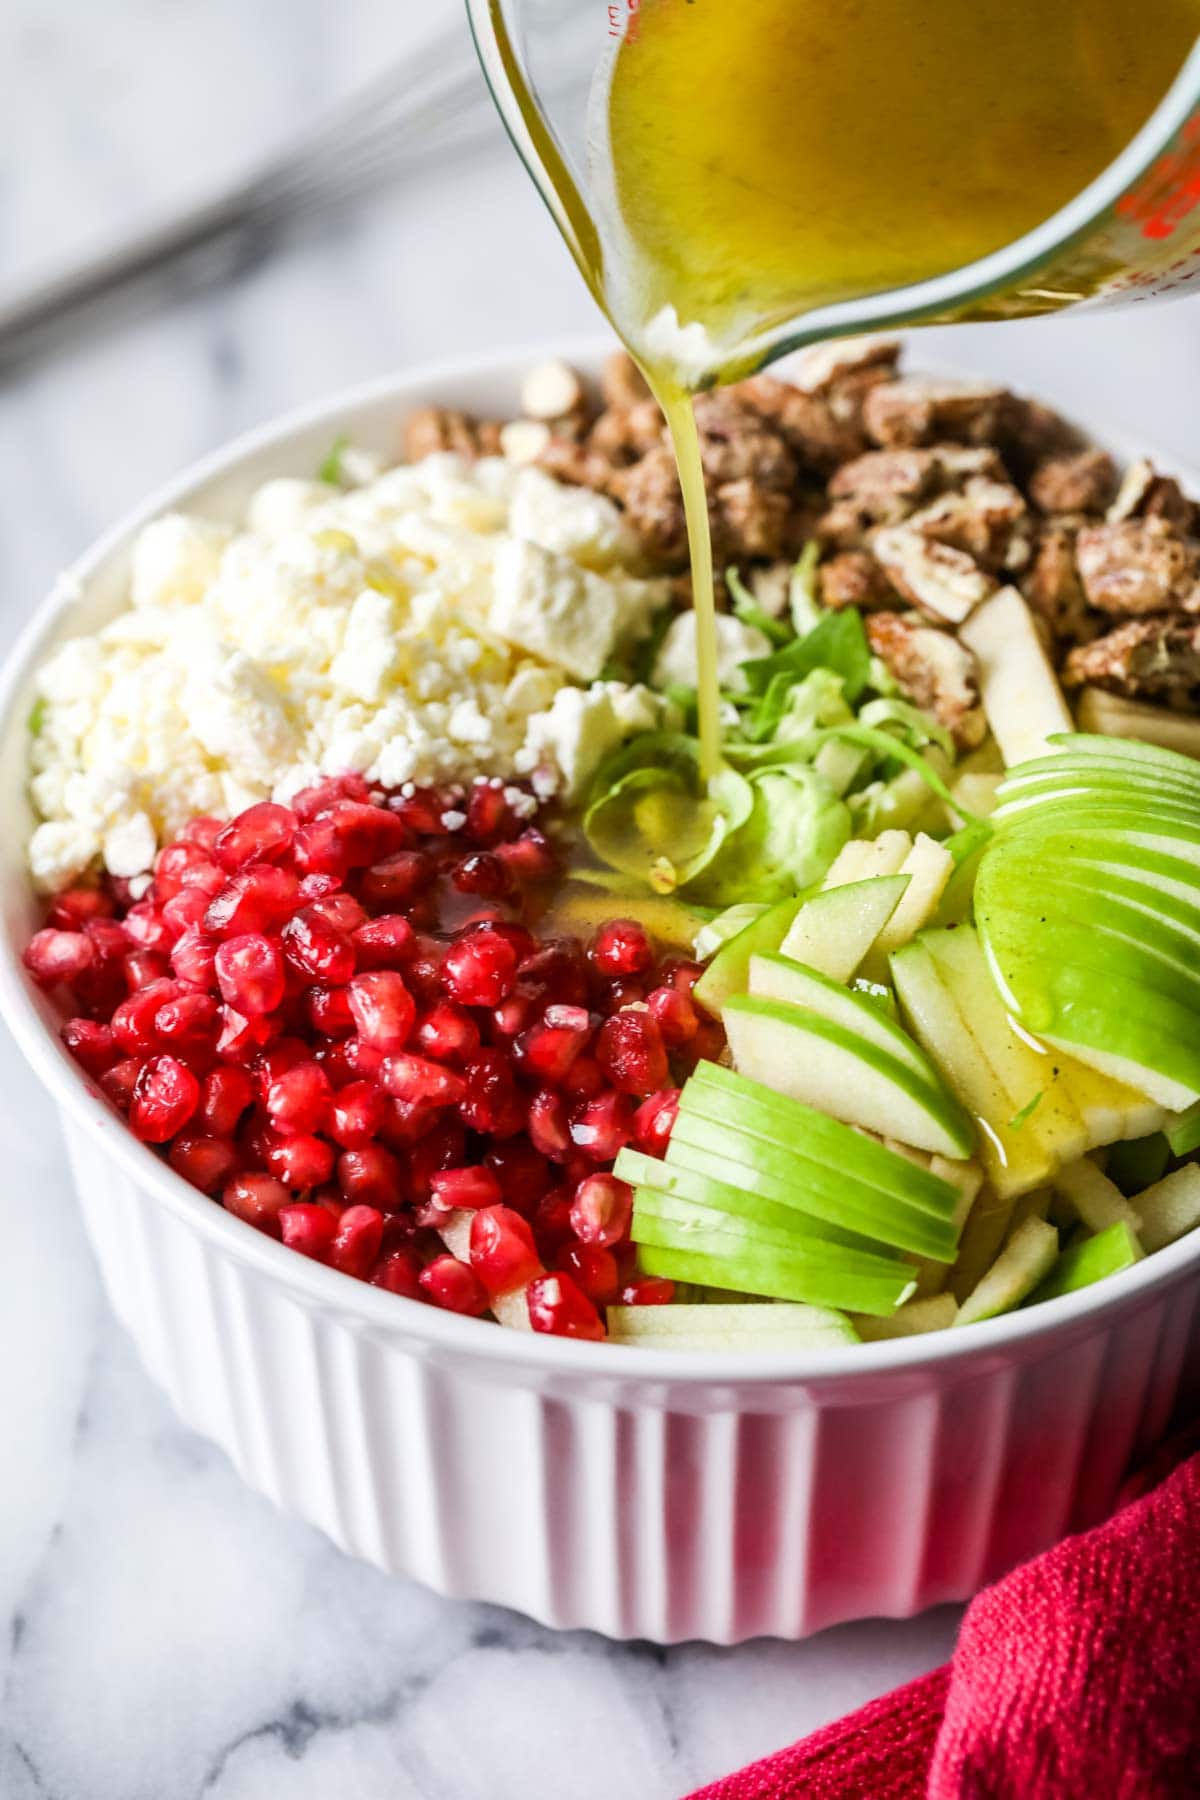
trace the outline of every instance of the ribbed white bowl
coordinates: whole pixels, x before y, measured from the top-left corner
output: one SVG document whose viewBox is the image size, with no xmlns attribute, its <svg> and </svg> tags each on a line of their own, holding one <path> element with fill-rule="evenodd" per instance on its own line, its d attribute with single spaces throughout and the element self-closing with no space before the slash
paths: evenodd
<svg viewBox="0 0 1200 1800">
<path fill-rule="evenodd" d="M 172 505 L 233 517 L 251 488 L 271 473 L 309 473 L 338 429 L 369 446 L 394 449 L 397 420 L 425 401 L 511 412 L 527 356 L 396 379 L 333 401 L 246 440 L 182 478 L 104 539 L 47 601 L 11 657 L 0 701 L 1 904 L 0 1007 L 60 1107 L 84 1217 L 109 1294 L 146 1364 L 188 1424 L 224 1446 L 248 1483 L 358 1555 L 451 1595 L 505 1603 L 548 1623 L 667 1642 L 696 1637 L 726 1643 L 765 1633 L 793 1639 L 848 1617 L 907 1614 L 969 1593 L 1019 1560 L 1104 1515 L 1132 1458 L 1160 1436 L 1184 1388 L 1200 1397 L 1200 1233 L 1111 1281 L 1033 1311 L 936 1337 L 807 1355 L 728 1358 L 559 1342 L 453 1316 L 385 1294 L 307 1261 L 222 1212 L 136 1143 L 59 1046 L 54 1015 L 24 978 L 17 960 L 37 915 L 24 870 L 26 729 L 33 670 L 55 640 L 95 625 L 120 604 L 129 541 L 143 520 Z M 563 354 L 593 365 L 596 347 L 567 346 Z"/>
</svg>

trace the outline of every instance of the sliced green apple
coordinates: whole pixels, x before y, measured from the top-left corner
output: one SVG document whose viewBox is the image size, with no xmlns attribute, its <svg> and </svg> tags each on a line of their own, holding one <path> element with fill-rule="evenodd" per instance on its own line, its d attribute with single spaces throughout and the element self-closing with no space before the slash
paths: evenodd
<svg viewBox="0 0 1200 1800">
<path fill-rule="evenodd" d="M 805 1008 L 830 1022 L 860 1035 L 883 1051 L 907 1064 L 916 1076 L 937 1083 L 938 1077 L 927 1057 L 900 1026 L 892 1021 L 868 998 L 782 954 L 759 954 L 750 960 L 749 995 Z"/>
<path fill-rule="evenodd" d="M 720 947 L 694 989 L 695 998 L 711 1013 L 720 1016 L 725 1002 L 731 995 L 746 992 L 750 959 L 756 952 L 778 950 L 802 904 L 801 897 L 790 897 L 771 906 Z"/>
<path fill-rule="evenodd" d="M 1007 1236 L 1016 1201 L 998 1196 L 992 1188 L 986 1187 L 979 1194 L 962 1230 L 958 1255 L 948 1273 L 946 1287 L 960 1304 L 975 1288 L 994 1263 Z"/>
<path fill-rule="evenodd" d="M 976 657 L 982 703 L 988 723 L 1008 766 L 1044 753 L 1055 734 L 1072 730 L 1072 719 L 1029 607 L 1016 587 L 1003 587 L 983 602 L 959 628 L 959 638 Z"/>
<path fill-rule="evenodd" d="M 622 1150 L 614 1167 L 614 1174 L 636 1188 L 647 1187 L 724 1215 L 742 1218 L 766 1228 L 811 1237 L 865 1251 L 882 1253 L 889 1247 L 883 1240 L 856 1232 L 804 1210 L 798 1189 L 795 1202 L 784 1206 L 746 1188 L 728 1183 L 670 1161 L 659 1160 L 628 1148 Z"/>
<path fill-rule="evenodd" d="M 803 904 L 778 948 L 788 957 L 840 982 L 848 981 L 901 902 L 910 883 L 910 877 L 899 872 L 824 889 Z"/>
<path fill-rule="evenodd" d="M 930 1297 L 909 1299 L 890 1316 L 876 1317 L 858 1316 L 852 1322 L 862 1342 L 883 1341 L 945 1329 L 956 1323 L 957 1305 L 952 1295 L 942 1294 Z"/>
<path fill-rule="evenodd" d="M 1200 759 L 1200 719 L 1165 707 L 1149 705 L 1109 693 L 1101 689 L 1089 687 L 1082 690 L 1077 708 L 1078 722 L 1086 731 L 1124 739 L 1132 739 Z"/>
<path fill-rule="evenodd" d="M 842 1312 L 797 1303 L 751 1302 L 728 1304 L 673 1304 L 662 1306 L 609 1306 L 606 1314 L 610 1341 L 652 1348 L 751 1353 L 830 1348 L 860 1341 L 859 1332 Z"/>
<path fill-rule="evenodd" d="M 875 1281 L 857 1274 L 848 1277 L 797 1253 L 769 1249 L 731 1248 L 729 1252 L 715 1255 L 658 1245 L 639 1245 L 639 1261 L 645 1274 L 729 1288 L 777 1299 L 796 1301 L 864 1314 L 889 1314 L 910 1294 L 912 1283 L 904 1264 L 894 1264 L 897 1275 Z"/>
<path fill-rule="evenodd" d="M 1175 1170 L 1147 1189 L 1135 1195 L 1132 1204 L 1141 1220 L 1140 1240 L 1146 1253 L 1158 1250 L 1200 1226 L 1200 1165 L 1191 1163 Z"/>
<path fill-rule="evenodd" d="M 875 839 L 853 839 L 845 844 L 824 877 L 822 888 L 827 890 L 877 877 L 897 874 L 912 847 L 912 838 L 906 830 L 891 829 L 881 832 Z"/>
<path fill-rule="evenodd" d="M 908 886 L 897 906 L 881 929 L 869 950 L 866 973 L 882 979 L 886 972 L 888 955 L 908 941 L 933 917 L 954 871 L 954 858 L 948 847 L 919 832 L 899 872 L 909 878 Z"/>
<path fill-rule="evenodd" d="M 1170 1151 L 1177 1157 L 1183 1157 L 1200 1147 L 1200 1101 L 1197 1101 L 1168 1123 L 1165 1134 Z"/>
<path fill-rule="evenodd" d="M 979 1322 L 1016 1309 L 1048 1276 L 1058 1256 L 1058 1232 L 1052 1227 L 1037 1217 L 1026 1219 L 1014 1232 L 996 1261 L 960 1306 L 956 1323 L 963 1325 Z"/>
<path fill-rule="evenodd" d="M 1086 1157 L 1077 1162 L 1059 1169 L 1053 1179 L 1053 1190 L 1067 1202 L 1071 1215 L 1093 1235 L 1103 1233 L 1116 1224 L 1124 1224 L 1135 1232 L 1140 1231 L 1141 1221 L 1139 1215 L 1112 1180 Z"/>
<path fill-rule="evenodd" d="M 939 1080 L 916 1075 L 908 1062 L 877 1048 L 871 1040 L 804 1009 L 747 995 L 728 1000 L 722 1012 L 735 1066 L 750 1077 L 848 1124 L 857 1125 L 950 1157 L 969 1157 L 975 1143 L 969 1116 Z"/>
<path fill-rule="evenodd" d="M 1083 1288 L 1133 1266 L 1142 1259 L 1144 1253 L 1135 1234 L 1126 1221 L 1116 1221 L 1100 1233 L 1087 1237 L 1065 1249 L 1057 1258 L 1045 1279 L 1029 1295 L 1027 1304 L 1037 1304 Z"/>
<path fill-rule="evenodd" d="M 634 1241 L 695 1250 L 708 1254 L 719 1254 L 734 1246 L 778 1251 L 808 1258 L 821 1266 L 874 1279 L 890 1279 L 896 1272 L 900 1260 L 894 1252 L 874 1253 L 854 1250 L 791 1228 L 780 1230 L 745 1218 L 724 1214 L 645 1185 L 635 1189 L 632 1237 Z M 905 1267 L 906 1278 L 911 1278 L 911 1271 Z"/>
</svg>

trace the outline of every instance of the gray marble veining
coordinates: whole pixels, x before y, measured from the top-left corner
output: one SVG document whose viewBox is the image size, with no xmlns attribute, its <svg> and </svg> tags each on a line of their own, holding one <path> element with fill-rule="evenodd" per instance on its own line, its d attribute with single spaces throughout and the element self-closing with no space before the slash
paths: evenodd
<svg viewBox="0 0 1200 1800">
<path fill-rule="evenodd" d="M 104 1304 L 77 1220 L 51 1110 L 7 1039 L 0 1046 L 0 1150 L 6 1175 L 0 1255 L 0 1789 L 3 1800 L 318 1800 L 512 1800 L 535 1793 L 667 1800 L 928 1668 L 949 1651 L 957 1615 L 842 1628 L 802 1646 L 655 1649 L 554 1634 L 495 1610 L 450 1603 L 343 1558 L 323 1538 L 246 1492 L 221 1455 L 181 1429 L 142 1372 Z M 335 386 L 422 358 L 591 330 L 594 309 L 497 127 L 494 150 L 375 198 L 209 292 L 113 325 L 0 386 L 0 632 L 7 643 L 60 566 L 103 525 L 180 466 L 240 429 Z M 366 1 L 250 0 L 11 0 L 0 18 L 0 104 L 8 121 L 0 164 L 0 282 L 187 195 L 281 140 L 292 120 L 346 89 L 417 32 L 457 13 L 457 0 L 385 9 Z M 931 334 L 932 355 L 1004 375 L 1110 418 L 1187 459 L 1200 372 L 1200 312 L 1186 304 L 1103 319 Z"/>
</svg>

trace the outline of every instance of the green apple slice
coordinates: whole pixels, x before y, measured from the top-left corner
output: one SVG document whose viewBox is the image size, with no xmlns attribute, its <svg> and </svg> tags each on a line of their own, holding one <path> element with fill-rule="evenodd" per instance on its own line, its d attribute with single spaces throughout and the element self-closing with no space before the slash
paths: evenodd
<svg viewBox="0 0 1200 1800">
<path fill-rule="evenodd" d="M 708 1254 L 719 1254 L 731 1247 L 772 1249 L 809 1258 L 813 1262 L 848 1274 L 856 1273 L 872 1279 L 890 1279 L 901 1264 L 895 1252 L 872 1253 L 849 1249 L 792 1229 L 778 1230 L 745 1218 L 724 1214 L 648 1186 L 635 1189 L 632 1237 L 636 1241 L 696 1250 Z M 904 1267 L 906 1278 L 911 1279 L 911 1269 Z"/>
<path fill-rule="evenodd" d="M 1036 1135 L 1011 1126 L 1016 1111 L 1001 1079 L 969 1027 L 922 936 L 892 955 L 891 968 L 901 1006 L 916 1036 L 962 1104 L 980 1121 L 980 1150 L 989 1181 L 1001 1198 L 1009 1198 L 1043 1184 L 1051 1172 L 1054 1160 Z"/>
<path fill-rule="evenodd" d="M 948 1328 L 956 1322 L 957 1304 L 950 1294 L 942 1294 L 937 1296 L 909 1299 L 891 1316 L 876 1317 L 858 1316 L 852 1322 L 862 1342 L 875 1342 L 922 1334 Z"/>
<path fill-rule="evenodd" d="M 904 1264 L 894 1264 L 896 1272 L 885 1280 L 843 1274 L 804 1255 L 771 1248 L 760 1250 L 739 1246 L 719 1255 L 658 1245 L 639 1244 L 639 1263 L 647 1275 L 724 1287 L 775 1299 L 795 1301 L 863 1314 L 889 1314 L 908 1297 L 913 1285 Z"/>
<path fill-rule="evenodd" d="M 882 1050 L 907 1064 L 917 1077 L 937 1083 L 938 1078 L 926 1056 L 899 1025 L 894 1023 L 868 998 L 782 954 L 762 954 L 751 958 L 749 986 L 750 995 L 802 1007 L 848 1030 L 856 1032 Z"/>
<path fill-rule="evenodd" d="M 1051 1226 L 1035 1217 L 1026 1219 L 1016 1230 L 994 1264 L 964 1301 L 957 1314 L 957 1324 L 964 1325 L 979 1322 L 1016 1309 L 1048 1276 L 1058 1256 L 1058 1232 Z"/>
<path fill-rule="evenodd" d="M 1126 1221 L 1116 1221 L 1103 1231 L 1070 1246 L 1059 1255 L 1045 1280 L 1031 1293 L 1026 1303 L 1034 1305 L 1086 1287 L 1131 1267 L 1142 1259 L 1144 1253 L 1135 1234 Z"/>
<path fill-rule="evenodd" d="M 1008 1234 L 1016 1202 L 999 1196 L 986 1186 L 979 1194 L 962 1230 L 958 1255 L 947 1274 L 946 1287 L 959 1304 L 967 1298 L 994 1263 Z"/>
<path fill-rule="evenodd" d="M 650 1348 L 752 1353 L 830 1348 L 861 1341 L 858 1331 L 844 1314 L 835 1310 L 796 1303 L 753 1301 L 729 1304 L 679 1304 L 648 1306 L 610 1306 L 607 1310 L 609 1341 Z"/>
<path fill-rule="evenodd" d="M 821 885 L 824 890 L 898 873 L 912 846 L 912 838 L 906 830 L 891 829 L 881 832 L 875 839 L 853 839 L 844 845 L 827 872 Z"/>
<path fill-rule="evenodd" d="M 1105 735 L 1086 732 L 1072 732 L 1060 745 L 1074 755 L 1104 758 L 1117 758 L 1124 764 L 1172 775 L 1185 782 L 1190 780 L 1200 785 L 1200 772 L 1191 756 L 1173 750 L 1136 741 L 1117 740 Z"/>
<path fill-rule="evenodd" d="M 1124 1197 L 1154 1184 L 1165 1173 L 1171 1157 L 1171 1144 L 1163 1131 L 1156 1131 L 1139 1138 L 1113 1144 L 1106 1157 L 1104 1173 Z M 1200 1142 L 1200 1106 L 1197 1110 L 1197 1133 Z"/>
<path fill-rule="evenodd" d="M 1141 1218 L 1114 1182 L 1091 1161 L 1084 1157 L 1078 1162 L 1058 1170 L 1053 1179 L 1054 1191 L 1066 1201 L 1071 1215 L 1093 1235 L 1100 1234 L 1121 1223 L 1136 1233 L 1141 1227 Z"/>
<path fill-rule="evenodd" d="M 1149 1188 L 1135 1195 L 1132 1203 L 1141 1220 L 1140 1240 L 1146 1253 L 1158 1250 L 1200 1226 L 1200 1165 L 1191 1163 L 1173 1171 Z"/>
<path fill-rule="evenodd" d="M 863 1185 L 896 1198 L 943 1221 L 950 1218 L 958 1208 L 960 1171 L 967 1172 L 973 1165 L 954 1159 L 929 1158 L 908 1150 L 903 1153 L 729 1068 L 702 1061 L 682 1090 L 679 1117 L 726 1125 L 777 1147 L 794 1160 L 809 1160 L 833 1184 Z"/>
<path fill-rule="evenodd" d="M 750 959 L 756 952 L 778 950 L 803 902 L 800 897 L 790 897 L 771 906 L 720 947 L 693 990 L 696 998 L 708 1011 L 720 1017 L 727 997 L 746 992 Z"/>
<path fill-rule="evenodd" d="M 804 1210 L 798 1200 L 784 1206 L 746 1188 L 717 1180 L 712 1176 L 626 1148 L 620 1152 L 613 1173 L 636 1188 L 647 1187 L 724 1215 L 742 1218 L 770 1230 L 811 1237 L 871 1253 L 883 1253 L 890 1247 L 880 1238 L 866 1236 Z"/>
<path fill-rule="evenodd" d="M 1194 867 L 1200 863 L 1200 834 L 1190 814 L 1179 817 L 1173 809 L 1158 809 L 1148 797 L 1126 803 L 1072 804 L 1070 808 L 1049 806 L 1009 822 L 998 814 L 995 823 L 1000 827 L 996 847 L 1018 840 L 1024 849 L 1032 845 L 1052 845 L 1069 853 L 1073 844 L 1091 841 L 1111 854 L 1116 850 L 1124 861 L 1142 866 L 1146 856 L 1166 856 Z"/>
<path fill-rule="evenodd" d="M 868 972 L 881 977 L 886 973 L 886 958 L 891 952 L 910 940 L 933 917 L 955 868 L 954 856 L 946 846 L 923 833 L 918 833 L 900 871 L 909 881 L 906 891 L 870 947 Z"/>
<path fill-rule="evenodd" d="M 974 1141 L 969 1116 L 940 1082 L 916 1075 L 908 1063 L 880 1049 L 867 1038 L 804 1009 L 747 995 L 727 1001 L 722 1015 L 736 1067 L 747 1075 L 835 1118 L 950 1157 L 969 1157 Z"/>
<path fill-rule="evenodd" d="M 1200 1147 L 1200 1100 L 1180 1113 L 1179 1117 L 1169 1122 L 1165 1133 L 1168 1146 L 1175 1156 L 1183 1157 Z"/>
<path fill-rule="evenodd" d="M 1095 967 L 1110 963 L 1123 977 L 1176 998 L 1195 1009 L 1200 1009 L 1200 938 L 1164 920 L 1145 915 L 1119 901 L 1078 888 L 1072 892 L 1047 875 L 1038 894 L 998 872 L 983 896 L 977 898 L 977 912 L 995 958 L 1005 967 L 1007 957 L 1036 962 L 1044 953 L 1077 966 Z"/>
<path fill-rule="evenodd" d="M 1027 603 L 1014 586 L 1000 589 L 983 602 L 959 628 L 959 638 L 976 657 L 983 710 L 1006 763 L 1010 766 L 1044 753 L 1055 734 L 1072 731 L 1072 718 Z"/>
<path fill-rule="evenodd" d="M 731 1136 L 727 1126 L 681 1114 L 672 1137 L 668 1167 L 704 1176 L 727 1185 L 740 1185 L 748 1193 L 839 1226 L 855 1235 L 949 1263 L 956 1254 L 958 1235 L 949 1218 L 940 1218 L 896 1196 L 849 1181 L 781 1149 L 778 1144 L 743 1132 Z"/>
<path fill-rule="evenodd" d="M 1200 759 L 1200 719 L 1176 712 L 1167 707 L 1136 702 L 1094 687 L 1082 689 L 1076 711 L 1078 723 L 1089 732 L 1124 739 L 1131 739 Z"/>
<path fill-rule="evenodd" d="M 1144 1052 L 1150 1061 L 1119 1054 L 1102 1047 L 1112 1041 L 1114 1030 L 1119 1029 L 1122 1014 L 1099 1014 L 1075 1009 L 1070 1016 L 1071 1037 L 1067 1039 L 1047 1030 L 1041 1034 L 1046 1043 L 1075 1057 L 1111 1080 L 1130 1087 L 1135 1086 L 1166 1112 L 1181 1112 L 1200 1097 L 1200 1084 L 1188 1085 L 1165 1074 L 1152 1064 L 1174 1061 L 1187 1050 L 1174 1041 L 1151 1036 L 1143 1040 Z"/>
<path fill-rule="evenodd" d="M 901 902 L 910 883 L 909 875 L 898 873 L 824 889 L 802 905 L 780 946 L 782 954 L 839 982 L 848 981 Z"/>
</svg>

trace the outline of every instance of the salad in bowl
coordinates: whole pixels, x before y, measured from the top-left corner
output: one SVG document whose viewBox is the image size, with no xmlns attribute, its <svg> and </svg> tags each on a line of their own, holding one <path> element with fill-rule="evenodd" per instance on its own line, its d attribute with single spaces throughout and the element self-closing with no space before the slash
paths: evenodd
<svg viewBox="0 0 1200 1800">
<path fill-rule="evenodd" d="M 24 966 L 60 1011 L 63 1044 L 136 1137 L 214 1203 L 297 1252 L 393 1296 L 540 1334 L 679 1350 L 805 1350 L 964 1327 L 1116 1275 L 1200 1224 L 1200 535 L 1194 502 L 1144 459 L 1122 469 L 1048 409 L 991 384 L 921 380 L 900 371 L 895 344 L 867 340 L 810 352 L 792 384 L 763 376 L 696 401 L 719 570 L 722 769 L 698 803 L 696 644 L 681 501 L 659 411 L 627 358 L 612 358 L 599 390 L 561 361 L 530 370 L 517 417 L 498 421 L 431 406 L 409 415 L 394 463 L 339 437 L 306 478 L 272 478 L 249 495 L 240 525 L 169 512 L 136 537 L 122 602 L 99 628 L 63 641 L 39 668 L 28 726 L 29 869 L 44 906 Z"/>
</svg>

